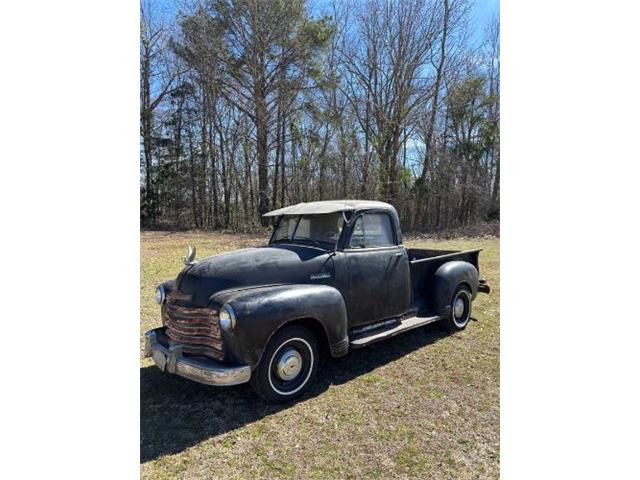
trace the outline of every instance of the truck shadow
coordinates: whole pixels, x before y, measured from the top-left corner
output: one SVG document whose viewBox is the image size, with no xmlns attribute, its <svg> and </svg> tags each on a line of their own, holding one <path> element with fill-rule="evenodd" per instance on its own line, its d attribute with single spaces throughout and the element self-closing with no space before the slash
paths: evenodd
<svg viewBox="0 0 640 480">
<path fill-rule="evenodd" d="M 291 406 L 293 404 L 273 405 L 267 404 L 254 394 L 248 385 L 220 388 L 203 385 L 172 375 L 165 374 L 153 365 L 140 369 L 140 427 L 141 431 L 140 458 L 142 463 L 170 454 L 175 454 L 201 442 L 246 425 Z M 303 402 L 321 394 L 332 384 L 342 384 L 446 337 L 449 333 L 436 325 L 429 325 L 359 350 L 353 350 L 345 357 L 338 359 L 329 359 L 321 366 L 313 386 L 308 393 L 295 403 Z"/>
</svg>

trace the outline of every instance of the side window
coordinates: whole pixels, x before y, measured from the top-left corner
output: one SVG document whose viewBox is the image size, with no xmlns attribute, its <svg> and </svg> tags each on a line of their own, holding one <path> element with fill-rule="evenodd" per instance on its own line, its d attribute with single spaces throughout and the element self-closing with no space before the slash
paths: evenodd
<svg viewBox="0 0 640 480">
<path fill-rule="evenodd" d="M 396 244 L 394 237 L 390 218 L 387 214 L 381 213 L 372 213 L 370 214 L 365 214 L 357 219 L 350 239 L 349 248 L 358 248 L 377 247 L 392 246 Z"/>
<path fill-rule="evenodd" d="M 364 214 L 364 228 L 367 247 L 374 247 L 391 246 L 395 244 L 391 222 L 389 215 L 382 213 L 378 214 Z"/>
</svg>

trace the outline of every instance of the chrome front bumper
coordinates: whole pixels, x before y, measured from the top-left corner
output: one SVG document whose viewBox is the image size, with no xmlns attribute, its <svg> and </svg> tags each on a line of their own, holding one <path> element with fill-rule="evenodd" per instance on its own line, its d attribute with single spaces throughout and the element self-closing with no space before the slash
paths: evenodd
<svg viewBox="0 0 640 480">
<path fill-rule="evenodd" d="M 210 359 L 198 358 L 190 356 L 183 356 L 180 345 L 165 346 L 159 341 L 158 336 L 164 336 L 162 327 L 146 332 L 145 337 L 145 357 L 152 357 L 156 366 L 162 370 L 204 384 L 222 386 L 235 385 L 248 382 L 251 376 L 251 369 L 248 365 L 240 366 L 227 366 Z"/>
</svg>

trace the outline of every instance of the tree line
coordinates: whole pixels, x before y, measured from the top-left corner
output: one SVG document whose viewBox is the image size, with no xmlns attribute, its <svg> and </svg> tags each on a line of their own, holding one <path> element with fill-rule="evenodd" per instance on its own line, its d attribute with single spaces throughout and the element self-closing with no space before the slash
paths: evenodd
<svg viewBox="0 0 640 480">
<path fill-rule="evenodd" d="M 182 5 L 178 13 L 166 15 L 158 2 L 141 1 L 140 75 L 141 183 L 141 223 L 142 227 L 195 228 L 246 230 L 262 224 L 261 214 L 284 205 L 323 199 L 361 198 L 387 201 L 396 206 L 407 231 L 435 231 L 499 218 L 500 157 L 499 152 L 499 25 L 496 18 L 482 28 L 485 40 L 473 43 L 468 0 L 358 0 L 313 2 L 302 0 L 211 0 Z"/>
</svg>

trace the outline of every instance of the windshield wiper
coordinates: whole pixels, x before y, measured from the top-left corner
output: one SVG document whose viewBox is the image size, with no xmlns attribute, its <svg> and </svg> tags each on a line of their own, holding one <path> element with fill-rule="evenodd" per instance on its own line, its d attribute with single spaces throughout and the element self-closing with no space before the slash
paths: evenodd
<svg viewBox="0 0 640 480">
<path fill-rule="evenodd" d="M 325 249 L 325 247 L 318 241 L 312 238 L 308 237 L 297 237 L 293 239 L 294 241 L 298 240 L 307 241 L 307 240 L 313 242 L 313 243 L 321 248 Z"/>
</svg>

